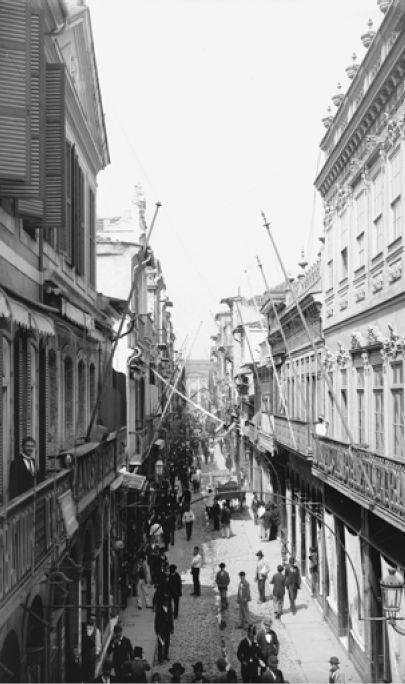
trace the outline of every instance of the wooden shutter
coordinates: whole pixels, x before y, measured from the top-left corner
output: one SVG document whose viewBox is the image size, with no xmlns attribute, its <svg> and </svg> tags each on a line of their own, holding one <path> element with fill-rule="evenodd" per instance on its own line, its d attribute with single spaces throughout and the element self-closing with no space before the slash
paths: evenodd
<svg viewBox="0 0 405 684">
<path fill-rule="evenodd" d="M 72 178 L 73 194 L 72 203 L 73 225 L 73 264 L 79 272 L 80 246 L 80 171 L 78 161 L 78 156 L 76 153 L 72 162 Z"/>
<path fill-rule="evenodd" d="M 72 224 L 72 175 L 71 170 L 72 146 L 69 141 L 66 141 L 65 146 L 65 177 L 66 187 L 65 191 L 66 195 L 66 216 L 65 225 L 59 230 L 59 251 L 65 254 L 69 264 L 71 262 L 72 252 L 71 226 Z"/>
<path fill-rule="evenodd" d="M 22 444 L 22 440 L 24 436 L 24 423 L 26 416 L 25 404 L 26 394 L 26 370 L 24 362 L 26 350 L 26 346 L 25 341 L 20 333 L 15 336 L 14 345 L 14 431 L 15 455 L 19 454 Z"/>
<path fill-rule="evenodd" d="M 32 425 L 32 407 L 31 384 L 32 381 L 31 376 L 31 360 L 32 345 L 25 339 L 25 378 L 23 378 L 25 394 L 25 422 L 24 420 L 25 427 L 23 436 L 30 436 L 36 439 L 36 435 L 31 435 Z"/>
<path fill-rule="evenodd" d="M 91 188 L 89 191 L 89 272 L 89 281 L 91 285 L 96 286 L 96 263 L 95 244 L 96 240 L 95 231 L 95 195 Z"/>
<path fill-rule="evenodd" d="M 49 423 L 50 408 L 49 403 L 49 388 L 48 365 L 48 351 L 43 339 L 39 351 L 39 391 L 38 395 L 39 411 L 39 453 L 40 461 L 39 465 L 41 480 L 45 475 L 46 459 L 48 456 L 49 444 L 47 438 L 47 427 Z"/>
<path fill-rule="evenodd" d="M 29 54 L 30 42 L 30 4 L 24 0 L 0 0 L 0 155 L 0 179 L 16 180 L 22 182 L 30 182 L 30 64 Z"/>
<path fill-rule="evenodd" d="M 30 93 L 31 103 L 30 108 L 31 112 L 30 127 L 30 155 L 31 159 L 30 174 L 30 183 L 23 184 L 15 181 L 5 181 L 0 184 L 0 194 L 5 197 L 14 197 L 19 199 L 18 210 L 21 216 L 43 217 L 44 180 L 45 125 L 45 66 L 43 28 L 43 7 L 39 4 L 39 0 L 31 0 L 30 60 Z"/>
<path fill-rule="evenodd" d="M 80 202 L 79 232 L 79 272 L 83 277 L 85 274 L 85 178 L 84 174 L 80 168 L 79 171 Z"/>
<path fill-rule="evenodd" d="M 0 331 L 0 506 L 2 506 L 4 501 L 4 495 L 3 464 L 4 460 L 7 464 L 8 454 L 3 454 L 3 385 L 3 336 Z"/>
<path fill-rule="evenodd" d="M 45 186 L 45 203 L 44 222 L 47 227 L 60 229 L 66 227 L 66 188 L 65 165 L 65 66 L 61 64 L 47 64 L 46 69 L 46 126 L 45 167 L 46 171 Z"/>
</svg>

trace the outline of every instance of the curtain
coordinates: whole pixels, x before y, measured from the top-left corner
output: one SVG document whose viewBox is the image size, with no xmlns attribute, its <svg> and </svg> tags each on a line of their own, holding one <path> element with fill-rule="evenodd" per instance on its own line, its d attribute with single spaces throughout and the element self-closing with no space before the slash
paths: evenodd
<svg viewBox="0 0 405 684">
<path fill-rule="evenodd" d="M 357 534 L 353 533 L 346 527 L 344 527 L 344 536 L 345 548 L 353 563 L 359 584 L 360 596 L 359 595 L 358 589 L 352 566 L 347 556 L 345 557 L 347 581 L 348 602 L 350 621 L 350 628 L 353 635 L 363 652 L 365 648 L 364 633 L 364 622 L 359 621 L 359 606 L 361 606 L 361 613 L 364 617 L 364 595 L 362 565 L 361 548 L 361 541 Z"/>
<path fill-rule="evenodd" d="M 324 515 L 324 519 L 326 524 L 325 529 L 326 560 L 328 576 L 327 599 L 329 606 L 336 615 L 338 611 L 337 598 L 337 558 L 336 549 L 335 526 L 335 521 L 334 516 L 325 510 Z"/>
</svg>

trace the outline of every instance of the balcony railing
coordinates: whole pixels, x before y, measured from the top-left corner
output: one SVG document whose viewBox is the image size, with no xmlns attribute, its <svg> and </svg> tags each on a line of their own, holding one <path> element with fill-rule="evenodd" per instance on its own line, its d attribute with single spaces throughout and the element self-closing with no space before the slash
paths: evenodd
<svg viewBox="0 0 405 684">
<path fill-rule="evenodd" d="M 326 476 L 330 484 L 336 484 L 338 489 L 348 489 L 348 496 L 353 496 L 363 501 L 365 500 L 380 513 L 384 512 L 400 518 L 403 522 L 405 518 L 405 463 L 386 458 L 361 448 L 350 448 L 346 445 L 326 438 L 319 438 L 314 449 L 313 467 L 314 471 L 318 471 L 323 480 Z M 374 491 L 370 492 L 365 472 Z"/>
<path fill-rule="evenodd" d="M 3 517 L 0 527 L 1 531 L 0 542 L 0 556 L 3 566 L 0 575 L 0 607 L 17 591 L 20 591 L 24 583 L 34 570 L 38 570 L 48 557 L 55 543 L 59 544 L 59 553 L 66 541 L 64 526 L 58 501 L 58 497 L 65 493 L 70 487 L 70 471 L 63 470 L 48 478 L 37 486 L 35 490 L 31 490 L 11 501 L 3 512 Z"/>
<path fill-rule="evenodd" d="M 306 458 L 312 455 L 310 451 L 313 446 L 312 428 L 311 424 L 299 419 L 289 419 L 289 422 L 285 416 L 274 416 L 274 441 L 282 445 L 297 451 Z"/>
</svg>

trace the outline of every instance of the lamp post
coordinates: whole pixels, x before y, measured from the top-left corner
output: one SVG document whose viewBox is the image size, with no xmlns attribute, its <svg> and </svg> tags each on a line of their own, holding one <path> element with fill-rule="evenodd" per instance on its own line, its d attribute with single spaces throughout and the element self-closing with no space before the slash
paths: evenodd
<svg viewBox="0 0 405 684">
<path fill-rule="evenodd" d="M 387 621 L 396 632 L 404 636 L 405 636 L 405 629 L 401 629 L 397 624 L 397 614 L 401 607 L 402 597 L 405 585 L 403 580 L 399 578 L 395 575 L 395 569 L 389 568 L 389 575 L 380 581 L 382 601 L 382 606 L 385 613 Z"/>
<path fill-rule="evenodd" d="M 164 464 L 161 458 L 160 458 L 156 461 L 155 466 L 155 479 L 158 484 L 160 484 L 162 480 L 164 472 Z"/>
</svg>

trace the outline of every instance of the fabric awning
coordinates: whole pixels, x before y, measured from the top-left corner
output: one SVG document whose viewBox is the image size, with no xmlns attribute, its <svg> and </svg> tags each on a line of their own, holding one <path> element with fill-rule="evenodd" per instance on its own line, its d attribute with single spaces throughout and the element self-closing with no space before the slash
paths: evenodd
<svg viewBox="0 0 405 684">
<path fill-rule="evenodd" d="M 46 316 L 42 314 L 37 312 L 33 313 L 31 311 L 31 318 L 33 319 L 33 323 L 32 327 L 36 328 L 40 334 L 46 335 L 55 336 L 55 329 L 54 325 L 53 320 Z"/>
<path fill-rule="evenodd" d="M 8 304 L 8 300 L 5 294 L 1 289 L 0 292 L 0 317 L 2 317 L 9 318 L 11 314 Z"/>
<path fill-rule="evenodd" d="M 66 316 L 70 320 L 80 326 L 90 331 L 94 331 L 94 320 L 91 316 L 72 304 L 63 299 L 61 309 L 62 315 Z"/>
<path fill-rule="evenodd" d="M 16 301 L 9 298 L 9 304 L 11 312 L 11 317 L 13 321 L 26 328 L 29 329 L 33 327 L 30 314 L 30 310 L 24 305 Z"/>
</svg>

